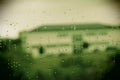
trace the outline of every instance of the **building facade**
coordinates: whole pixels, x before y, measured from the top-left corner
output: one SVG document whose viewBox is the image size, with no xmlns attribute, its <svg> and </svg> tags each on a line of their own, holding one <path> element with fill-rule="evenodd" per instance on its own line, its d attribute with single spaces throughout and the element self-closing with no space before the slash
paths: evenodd
<svg viewBox="0 0 120 80">
<path fill-rule="evenodd" d="M 115 47 L 119 48 L 120 46 L 120 37 L 119 39 L 120 32 L 120 28 L 118 27 L 114 27 L 97 24 L 88 24 L 82 25 L 76 24 L 72 24 L 68 25 L 45 25 L 41 26 L 36 29 L 26 32 L 22 32 L 20 35 L 20 36 L 22 40 L 23 48 L 26 52 L 30 53 L 35 57 L 43 55 L 58 54 L 76 54 L 81 53 L 85 51 L 90 52 L 97 50 L 100 51 L 104 51 L 109 47 Z"/>
</svg>

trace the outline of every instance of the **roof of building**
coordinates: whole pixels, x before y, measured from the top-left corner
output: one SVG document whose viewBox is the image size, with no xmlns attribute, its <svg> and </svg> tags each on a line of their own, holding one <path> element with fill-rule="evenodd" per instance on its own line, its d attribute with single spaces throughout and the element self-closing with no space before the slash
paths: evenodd
<svg viewBox="0 0 120 80">
<path fill-rule="evenodd" d="M 30 31 L 30 32 L 34 32 L 39 31 L 37 32 L 42 31 L 58 31 L 71 30 L 81 30 L 94 29 L 120 29 L 120 26 L 115 27 L 117 26 L 111 26 L 99 24 L 52 24 L 54 25 L 50 24 L 52 25 L 44 25 L 40 26 L 37 28 Z"/>
</svg>

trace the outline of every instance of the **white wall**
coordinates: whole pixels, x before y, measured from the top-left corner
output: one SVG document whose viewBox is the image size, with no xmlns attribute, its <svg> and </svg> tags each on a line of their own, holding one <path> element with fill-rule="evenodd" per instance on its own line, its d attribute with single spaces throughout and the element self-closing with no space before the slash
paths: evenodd
<svg viewBox="0 0 120 80">
<path fill-rule="evenodd" d="M 56 52 L 56 54 L 61 53 L 72 53 L 73 49 L 72 47 L 73 43 L 72 41 L 73 35 L 77 34 L 81 34 L 83 39 L 83 41 L 90 43 L 90 47 L 89 49 L 90 51 L 95 49 L 96 48 L 100 49 L 101 50 L 106 50 L 104 49 L 108 46 L 116 46 L 120 48 L 120 37 L 119 39 L 120 30 L 115 29 L 111 30 L 107 29 L 99 29 L 95 30 L 83 30 L 73 31 L 75 30 L 71 31 L 57 31 L 49 32 L 51 31 L 45 32 L 36 32 L 28 33 L 24 35 L 25 37 L 25 46 L 27 46 L 31 47 L 31 49 L 27 50 L 31 52 L 38 53 L 38 49 L 36 52 L 33 51 L 36 51 L 32 48 L 38 48 L 38 46 L 44 46 L 46 47 L 46 53 L 51 53 L 55 54 Z M 59 45 L 61 44 L 69 44 L 68 46 L 50 47 L 48 48 L 45 46 L 49 45 Z M 62 35 L 64 36 L 59 36 Z M 93 34 L 95 35 L 92 35 Z"/>
</svg>

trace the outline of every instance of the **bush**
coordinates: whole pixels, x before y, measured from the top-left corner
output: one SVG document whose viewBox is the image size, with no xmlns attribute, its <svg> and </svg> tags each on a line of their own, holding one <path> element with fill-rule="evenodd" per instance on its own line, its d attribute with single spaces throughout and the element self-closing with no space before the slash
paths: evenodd
<svg viewBox="0 0 120 80">
<path fill-rule="evenodd" d="M 120 52 L 117 52 L 117 54 L 111 58 L 110 57 L 111 61 L 110 59 L 111 63 L 113 62 L 114 64 L 112 68 L 103 75 L 102 80 L 120 80 Z"/>
</svg>

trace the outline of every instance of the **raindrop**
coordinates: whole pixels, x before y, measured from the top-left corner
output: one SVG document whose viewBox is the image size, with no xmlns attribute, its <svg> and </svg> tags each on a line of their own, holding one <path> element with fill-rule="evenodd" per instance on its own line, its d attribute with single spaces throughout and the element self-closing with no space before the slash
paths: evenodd
<svg viewBox="0 0 120 80">
<path fill-rule="evenodd" d="M 64 12 L 65 16 L 67 12 Z"/>
<path fill-rule="evenodd" d="M 72 20 L 73 21 L 74 21 L 73 17 Z"/>
<path fill-rule="evenodd" d="M 48 68 L 48 70 L 53 70 L 50 68 Z"/>
<path fill-rule="evenodd" d="M 64 26 L 62 29 L 65 30 Z"/>
<path fill-rule="evenodd" d="M 42 11 L 42 13 L 46 13 L 46 11 Z"/>
<path fill-rule="evenodd" d="M 83 18 L 86 16 L 81 16 Z"/>
<path fill-rule="evenodd" d="M 113 63 L 115 63 L 115 59 L 114 58 Z"/>
<path fill-rule="evenodd" d="M 21 66 L 21 64 L 18 64 L 18 66 Z"/>
<path fill-rule="evenodd" d="M 28 57 L 30 55 L 27 54 L 26 56 Z"/>
<path fill-rule="evenodd" d="M 12 64 L 11 67 L 12 68 L 13 68 Z"/>
<path fill-rule="evenodd" d="M 16 44 L 13 45 L 16 50 Z"/>
<path fill-rule="evenodd" d="M 28 74 L 31 73 L 27 71 L 26 73 Z"/>
<path fill-rule="evenodd" d="M 65 62 L 63 58 L 62 62 Z"/>
<path fill-rule="evenodd" d="M 29 63 L 32 64 L 34 63 Z"/>
<path fill-rule="evenodd" d="M 10 65 L 10 63 L 7 64 Z"/>
<path fill-rule="evenodd" d="M 71 11 L 71 8 L 69 8 L 69 11 Z"/>
<path fill-rule="evenodd" d="M 44 29 L 48 28 L 46 27 L 45 25 Z"/>
<path fill-rule="evenodd" d="M 12 62 L 15 63 L 15 61 Z"/>
<path fill-rule="evenodd" d="M 27 48 L 28 49 L 29 49 L 28 45 Z"/>
<path fill-rule="evenodd" d="M 9 41 L 10 42 L 11 42 L 10 38 Z"/>
<path fill-rule="evenodd" d="M 8 36 L 8 35 L 9 34 L 5 35 Z"/>
<path fill-rule="evenodd" d="M 56 70 L 54 73 L 56 74 Z"/>
<path fill-rule="evenodd" d="M 73 29 L 76 30 L 76 27 L 74 25 Z"/>
<path fill-rule="evenodd" d="M 71 73 L 73 74 L 74 72 L 72 69 Z"/>
<path fill-rule="evenodd" d="M 10 25 L 12 26 L 14 24 L 11 23 Z"/>
</svg>

